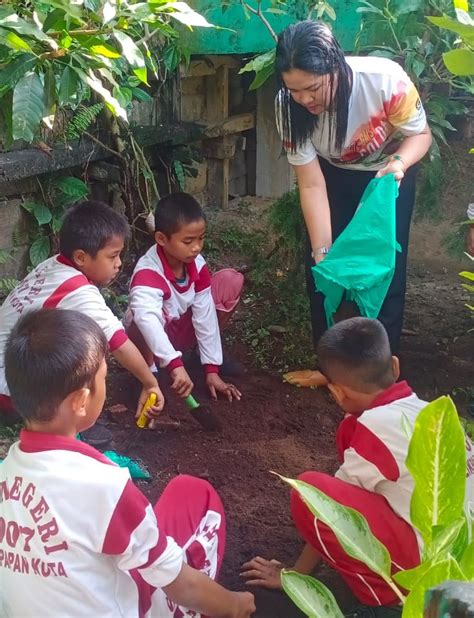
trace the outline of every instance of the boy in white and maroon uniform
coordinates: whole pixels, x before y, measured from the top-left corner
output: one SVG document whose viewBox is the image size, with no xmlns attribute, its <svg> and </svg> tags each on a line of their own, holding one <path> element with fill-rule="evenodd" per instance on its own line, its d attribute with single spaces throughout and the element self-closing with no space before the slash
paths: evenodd
<svg viewBox="0 0 474 618">
<path fill-rule="evenodd" d="M 346 416 L 338 428 L 336 439 L 341 464 L 334 476 L 312 471 L 303 473 L 299 478 L 317 488 L 338 502 L 359 512 L 365 517 L 373 534 L 383 543 L 390 553 L 393 572 L 413 568 L 420 563 L 420 541 L 410 519 L 410 503 L 414 488 L 414 482 L 405 464 L 410 442 L 404 427 L 413 426 L 419 413 L 428 404 L 416 396 L 406 382 L 397 382 L 399 375 L 399 360 L 392 356 L 386 331 L 379 321 L 358 317 L 342 321 L 325 333 L 318 344 L 317 353 L 322 372 L 329 380 L 328 388 Z M 366 605 L 370 607 L 370 616 L 401 616 L 398 598 L 390 587 L 365 565 L 346 554 L 333 532 L 313 516 L 294 491 L 291 497 L 292 516 L 299 533 L 307 544 L 293 568 L 298 572 L 311 573 L 321 558 L 341 575 L 364 608 L 358 608 L 347 616 L 369 615 Z M 283 565 L 279 563 L 257 558 L 244 565 L 244 575 L 252 582 L 273 588 Z M 466 505 L 474 502 L 474 446 L 466 436 L 467 471 L 468 475 Z"/>
<path fill-rule="evenodd" d="M 4 349 L 9 332 L 20 317 L 29 311 L 41 308 L 75 309 L 88 315 L 98 323 L 107 338 L 110 350 L 120 364 L 129 370 L 142 383 L 143 388 L 137 407 L 137 412 L 141 409 L 150 393 L 155 392 L 158 398 L 156 412 L 163 408 L 164 400 L 155 378 L 135 346 L 129 339 L 121 323 L 108 307 L 97 286 L 107 285 L 117 274 L 121 265 L 120 255 L 129 232 L 127 221 L 106 204 L 87 200 L 69 210 L 64 220 L 60 233 L 60 254 L 50 258 L 40 264 L 28 274 L 10 294 L 0 308 L 0 408 L 7 410 L 12 409 L 4 369 Z"/>
<path fill-rule="evenodd" d="M 229 319 L 239 300 L 243 282 L 243 275 L 232 269 L 224 269 L 211 276 L 205 261 L 201 254 L 206 226 L 204 213 L 197 201 L 190 195 L 183 193 L 176 193 L 159 200 L 155 212 L 155 244 L 138 262 L 131 279 L 128 311 L 125 320 L 128 333 L 151 366 L 155 363 L 169 371 L 172 381 L 172 388 L 180 397 L 187 397 L 191 392 L 193 385 L 182 361 L 182 353 L 193 348 L 197 344 L 201 361 L 206 375 L 206 382 L 213 399 L 220 392 L 229 399 L 240 398 L 240 392 L 231 384 L 226 383 L 220 378 L 219 373 L 223 360 L 220 330 Z"/>
<path fill-rule="evenodd" d="M 0 467 L 0 498 L 2 525 L 0 532 L 0 615 L 5 618 L 36 618 L 41 615 L 55 618 L 91 616 L 103 618 L 167 618 L 200 617 L 200 613 L 231 618 L 248 618 L 255 609 L 252 594 L 229 592 L 214 582 L 223 557 L 225 542 L 225 520 L 222 502 L 210 484 L 200 479 L 182 475 L 170 481 L 154 509 L 132 482 L 127 470 L 117 466 L 92 447 L 75 439 L 76 434 L 95 423 L 105 401 L 105 389 L 107 340 L 97 323 L 83 313 L 69 310 L 42 310 L 29 312 L 18 321 L 6 342 L 5 371 L 13 403 L 23 418 L 26 427 Z"/>
</svg>

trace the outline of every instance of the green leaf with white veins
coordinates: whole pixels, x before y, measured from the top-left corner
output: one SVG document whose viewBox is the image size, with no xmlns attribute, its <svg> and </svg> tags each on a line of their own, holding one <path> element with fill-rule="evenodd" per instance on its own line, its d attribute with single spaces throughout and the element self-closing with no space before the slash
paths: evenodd
<svg viewBox="0 0 474 618">
<path fill-rule="evenodd" d="M 12 115 L 12 135 L 14 140 L 22 139 L 29 142 L 33 141 L 43 115 L 44 107 L 44 97 L 43 84 L 39 76 L 34 72 L 29 72 L 19 80 L 15 87 L 13 94 Z"/>
<path fill-rule="evenodd" d="M 148 85 L 147 78 L 147 71 L 144 56 L 132 38 L 121 31 L 115 31 L 114 36 L 121 46 L 123 55 L 132 68 L 133 72 L 140 81 Z"/>
<path fill-rule="evenodd" d="M 339 608 L 333 594 L 322 583 L 310 576 L 305 576 L 293 571 L 282 570 L 281 575 L 281 580 L 284 591 L 288 595 L 298 608 L 312 618 L 343 618 L 343 614 Z"/>
<path fill-rule="evenodd" d="M 427 552 L 433 540 L 433 528 L 437 526 L 447 526 L 463 516 L 466 468 L 465 436 L 459 420 L 455 406 L 449 397 L 441 397 L 426 406 L 417 416 L 406 462 L 407 467 L 415 482 L 415 488 L 412 496 L 410 513 L 412 523 L 422 534 Z"/>
<path fill-rule="evenodd" d="M 295 489 L 310 511 L 317 519 L 329 526 L 346 552 L 352 557 L 362 562 L 386 581 L 392 583 L 390 578 L 391 568 L 391 558 L 386 548 L 372 533 L 365 518 L 355 510 L 344 506 L 334 500 L 313 486 L 302 481 L 291 479 L 278 475 L 281 479 Z"/>
</svg>

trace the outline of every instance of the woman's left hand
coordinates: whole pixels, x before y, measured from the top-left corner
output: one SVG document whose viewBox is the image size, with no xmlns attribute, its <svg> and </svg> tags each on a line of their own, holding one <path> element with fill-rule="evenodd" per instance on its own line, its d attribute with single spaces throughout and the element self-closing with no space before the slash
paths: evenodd
<svg viewBox="0 0 474 618">
<path fill-rule="evenodd" d="M 380 169 L 376 175 L 376 178 L 379 178 L 388 174 L 393 173 L 397 181 L 401 181 L 403 179 L 405 171 L 405 166 L 402 160 L 396 159 L 390 159 L 384 167 Z"/>
</svg>

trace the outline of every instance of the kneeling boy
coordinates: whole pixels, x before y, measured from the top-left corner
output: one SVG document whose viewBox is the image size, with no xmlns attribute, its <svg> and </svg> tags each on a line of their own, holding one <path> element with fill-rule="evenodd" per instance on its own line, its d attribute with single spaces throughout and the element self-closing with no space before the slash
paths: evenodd
<svg viewBox="0 0 474 618">
<path fill-rule="evenodd" d="M 406 382 L 399 382 L 399 360 L 391 354 L 387 333 L 379 321 L 356 317 L 338 323 L 321 337 L 317 350 L 321 370 L 328 380 L 328 387 L 337 403 L 346 414 L 335 436 L 341 464 L 334 477 L 320 472 L 306 472 L 298 478 L 312 485 L 343 505 L 355 509 L 365 517 L 372 532 L 387 548 L 391 556 L 393 572 L 413 568 L 420 563 L 420 550 L 417 535 L 410 519 L 410 503 L 415 484 L 405 464 L 410 440 L 404 429 L 405 423 L 414 426 L 417 415 L 428 404 L 416 396 Z M 401 615 L 398 598 L 389 585 L 365 565 L 346 554 L 333 532 L 313 516 L 296 493 L 292 491 L 291 502 L 292 516 L 300 536 L 305 540 L 306 546 L 293 568 L 300 573 L 310 574 L 322 558 L 343 577 L 355 596 L 364 606 L 346 615 L 355 617 L 365 615 L 385 617 Z M 249 584 L 280 588 L 281 563 L 257 557 L 244 565 L 242 575 L 248 579 Z M 472 501 L 474 474 L 468 482 Z M 474 448 L 467 437 L 467 450 Z"/>
<path fill-rule="evenodd" d="M 94 424 L 104 405 L 107 341 L 103 332 L 94 320 L 76 311 L 51 309 L 29 312 L 17 322 L 8 340 L 5 353 L 6 377 L 14 405 L 24 419 L 26 427 L 0 467 L 0 499 L 2 519 L 7 532 L 0 535 L 0 615 L 6 618 L 84 616 L 142 618 L 210 615 L 232 618 L 248 618 L 255 610 L 253 594 L 228 591 L 213 581 L 223 557 L 225 541 L 225 521 L 223 507 L 218 495 L 208 482 L 188 476 L 179 476 L 170 482 L 154 509 L 131 481 L 128 471 L 117 466 L 92 447 L 75 439 L 76 434 Z"/>
<path fill-rule="evenodd" d="M 156 413 L 163 408 L 164 399 L 157 382 L 140 353 L 127 336 L 121 323 L 108 307 L 98 288 L 111 282 L 118 273 L 121 265 L 120 256 L 129 233 L 128 221 L 103 202 L 86 201 L 70 209 L 66 215 L 59 236 L 60 254 L 46 260 L 32 270 L 7 298 L 0 309 L 0 408 L 7 411 L 11 408 L 8 386 L 5 381 L 4 354 L 5 343 L 11 329 L 22 315 L 34 309 L 45 308 L 75 309 L 91 317 L 99 324 L 107 339 L 110 351 L 121 365 L 127 369 L 141 382 L 143 387 L 137 407 L 138 414 L 151 391 L 157 394 Z"/>
<path fill-rule="evenodd" d="M 191 392 L 193 384 L 183 364 L 182 353 L 198 345 L 200 358 L 204 368 L 208 388 L 213 399 L 220 393 L 230 400 L 240 398 L 240 393 L 234 385 L 225 382 L 218 376 L 223 359 L 219 326 L 225 326 L 238 302 L 243 284 L 243 275 L 232 269 L 223 269 L 211 277 L 205 261 L 201 254 L 206 228 L 205 214 L 197 201 L 187 193 L 176 193 L 163 198 L 158 202 L 155 212 L 155 243 L 138 262 L 131 279 L 129 300 L 130 304 L 125 320 L 129 335 L 152 367 L 155 361 L 159 366 L 168 369 L 172 382 L 172 388 L 180 397 L 187 397 Z"/>
</svg>

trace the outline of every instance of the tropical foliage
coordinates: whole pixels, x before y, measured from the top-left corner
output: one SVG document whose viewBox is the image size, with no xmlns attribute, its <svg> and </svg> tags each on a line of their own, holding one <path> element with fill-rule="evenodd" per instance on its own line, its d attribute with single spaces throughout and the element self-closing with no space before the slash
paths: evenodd
<svg viewBox="0 0 474 618">
<path fill-rule="evenodd" d="M 473 522 L 464 511 L 466 484 L 466 462 L 465 435 L 452 400 L 447 397 L 441 397 L 421 410 L 413 427 L 406 464 L 415 482 L 415 487 L 411 502 L 411 520 L 421 535 L 424 545 L 421 565 L 413 569 L 392 574 L 392 566 L 388 551 L 372 534 L 364 517 L 352 509 L 342 506 L 314 487 L 301 481 L 280 477 L 297 491 L 314 516 L 330 527 L 347 553 L 365 564 L 382 578 L 395 592 L 403 604 L 403 618 L 418 618 L 423 614 L 424 596 L 427 589 L 448 580 L 474 581 L 474 555 Z M 310 577 L 282 570 L 282 583 L 285 591 L 301 610 L 312 618 L 338 617 L 343 616 L 332 594 L 319 582 Z"/>
</svg>

